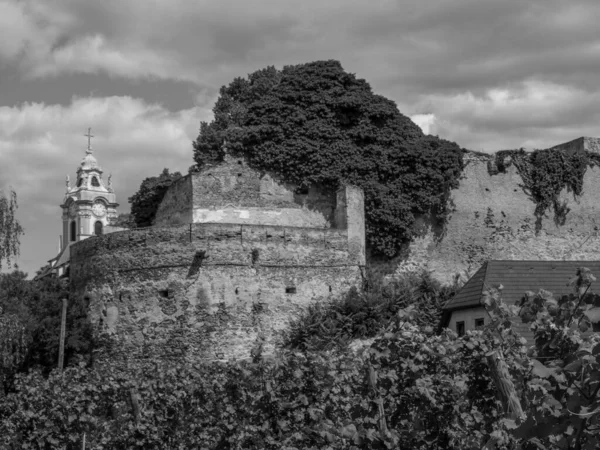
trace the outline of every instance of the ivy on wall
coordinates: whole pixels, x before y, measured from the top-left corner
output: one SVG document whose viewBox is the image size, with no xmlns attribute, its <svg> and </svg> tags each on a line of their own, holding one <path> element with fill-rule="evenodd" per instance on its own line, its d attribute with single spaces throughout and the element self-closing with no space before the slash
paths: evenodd
<svg viewBox="0 0 600 450">
<path fill-rule="evenodd" d="M 514 164 L 523 181 L 521 186 L 536 204 L 535 214 L 536 218 L 536 232 L 540 231 L 543 217 L 548 209 L 553 208 L 554 212 L 554 222 L 558 225 L 564 225 L 567 215 L 570 210 L 565 202 L 560 200 L 560 193 L 565 188 L 577 196 L 582 194 L 584 176 L 588 167 L 593 167 L 600 164 L 600 155 L 579 149 L 575 150 L 555 149 L 537 150 L 530 153 L 520 150 L 505 150 L 497 152 L 494 159 L 488 161 L 488 172 L 492 175 L 506 172 L 507 168 Z"/>
</svg>

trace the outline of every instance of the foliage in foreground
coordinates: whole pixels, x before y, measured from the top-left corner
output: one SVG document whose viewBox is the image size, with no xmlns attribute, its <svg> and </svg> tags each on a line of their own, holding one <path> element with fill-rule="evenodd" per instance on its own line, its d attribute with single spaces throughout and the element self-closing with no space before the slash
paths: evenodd
<svg viewBox="0 0 600 450">
<path fill-rule="evenodd" d="M 418 313 L 414 319 L 416 324 L 423 328 L 437 329 L 441 319 L 442 307 L 459 289 L 459 285 L 443 286 L 427 272 L 422 272 L 391 279 L 385 284 L 375 276 L 369 276 L 366 290 L 362 292 L 352 290 L 343 298 L 324 303 L 319 302 L 309 306 L 300 317 L 293 319 L 284 334 L 282 343 L 284 347 L 303 351 L 328 350 L 338 346 L 343 347 L 355 339 L 368 339 L 374 337 L 388 326 L 400 310 L 413 305 Z"/>
<path fill-rule="evenodd" d="M 392 257 L 400 251 L 402 244 L 413 237 L 416 216 L 430 215 L 440 223 L 444 223 L 448 212 L 447 204 L 450 190 L 457 187 L 462 170 L 462 150 L 457 144 L 432 136 L 426 136 L 410 119 L 399 112 L 394 102 L 374 93 L 366 81 L 346 72 L 338 61 L 331 60 L 288 66 L 279 71 L 272 66 L 252 73 L 246 78 L 237 78 L 220 90 L 220 96 L 213 109 L 214 121 L 201 123 L 200 133 L 194 144 L 194 159 L 198 167 L 223 160 L 225 141 L 230 152 L 246 157 L 251 167 L 275 174 L 286 182 L 306 186 L 314 183 L 334 187 L 344 184 L 352 184 L 363 188 L 365 196 L 366 237 L 369 248 L 376 254 Z"/>
<path fill-rule="evenodd" d="M 0 274 L 0 397 L 4 394 L 5 388 L 10 388 L 11 380 L 16 372 L 39 366 L 46 374 L 57 365 L 58 356 L 60 323 L 62 311 L 62 298 L 69 296 L 63 280 L 49 277 L 38 281 L 27 280 L 27 274 L 18 270 L 9 273 Z M 67 312 L 67 333 L 65 345 L 65 360 L 67 364 L 82 355 L 89 354 L 93 343 L 90 324 L 83 304 L 70 302 Z"/>
<path fill-rule="evenodd" d="M 87 448 L 102 449 L 384 449 L 566 449 L 591 450 L 597 448 L 600 425 L 600 336 L 583 334 L 600 321 L 600 297 L 589 290 L 595 278 L 584 268 L 573 278 L 574 293 L 555 299 L 548 291 L 528 292 L 518 305 L 504 305 L 499 290 L 490 289 L 483 301 L 493 320 L 483 331 L 471 331 L 461 338 L 448 329 L 438 335 L 417 325 L 419 311 L 413 307 L 399 310 L 389 326 L 378 335 L 370 346 L 357 354 L 339 347 L 326 352 L 281 352 L 269 360 L 256 355 L 253 361 L 196 364 L 180 361 L 112 363 L 108 361 L 92 369 L 81 365 L 67 368 L 61 375 L 55 371 L 47 378 L 37 371 L 15 377 L 15 391 L 0 402 L 0 448 L 78 449 L 85 434 Z M 498 395 L 489 358 L 504 362 L 514 393 Z M 517 314 L 535 330 L 535 345 L 527 351 L 523 341 L 512 329 L 511 315 Z M 507 408 L 506 395 L 512 395 L 519 408 Z"/>
<path fill-rule="evenodd" d="M 47 380 L 36 372 L 18 377 L 15 393 L 8 396 L 0 408 L 0 434 L 4 448 L 80 448 L 84 432 L 89 448 L 98 449 L 185 449 L 189 448 L 226 449 L 240 448 L 257 449 L 362 449 L 395 448 L 425 449 L 476 448 L 492 431 L 511 441 L 497 421 L 502 412 L 482 358 L 484 352 L 498 344 L 479 332 L 460 339 L 451 332 L 438 336 L 423 332 L 405 317 L 400 317 L 360 357 L 348 352 L 301 354 L 283 353 L 274 360 L 193 366 L 180 362 L 144 367 L 132 363 L 128 370 L 122 366 L 107 366 L 93 370 L 82 367 L 69 367 L 62 376 L 54 371 Z"/>
</svg>

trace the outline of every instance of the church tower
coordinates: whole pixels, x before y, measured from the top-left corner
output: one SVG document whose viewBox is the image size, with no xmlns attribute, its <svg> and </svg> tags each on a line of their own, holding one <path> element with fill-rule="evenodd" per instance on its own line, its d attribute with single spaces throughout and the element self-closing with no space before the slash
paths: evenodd
<svg viewBox="0 0 600 450">
<path fill-rule="evenodd" d="M 72 243 L 85 239 L 91 236 L 104 234 L 106 228 L 110 223 L 112 219 L 117 217 L 117 209 L 116 197 L 112 187 L 110 174 L 106 185 L 102 176 L 103 172 L 92 152 L 91 143 L 91 129 L 88 129 L 88 145 L 85 156 L 77 170 L 76 184 L 72 187 L 68 175 L 66 181 L 66 193 L 61 207 L 63 211 L 62 217 L 63 223 L 63 229 L 61 243 L 61 251 Z"/>
</svg>

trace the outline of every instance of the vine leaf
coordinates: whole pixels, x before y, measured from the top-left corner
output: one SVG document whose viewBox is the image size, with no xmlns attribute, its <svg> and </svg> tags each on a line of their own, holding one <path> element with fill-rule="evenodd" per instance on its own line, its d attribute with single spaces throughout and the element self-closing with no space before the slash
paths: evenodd
<svg viewBox="0 0 600 450">
<path fill-rule="evenodd" d="M 536 376 L 540 377 L 541 378 L 547 378 L 552 374 L 553 370 L 547 368 L 544 364 L 539 361 L 534 359 L 533 362 L 532 360 L 533 366 L 532 373 Z"/>
<path fill-rule="evenodd" d="M 592 323 L 596 323 L 600 322 L 600 307 L 592 307 L 584 312 L 584 314 Z"/>
</svg>

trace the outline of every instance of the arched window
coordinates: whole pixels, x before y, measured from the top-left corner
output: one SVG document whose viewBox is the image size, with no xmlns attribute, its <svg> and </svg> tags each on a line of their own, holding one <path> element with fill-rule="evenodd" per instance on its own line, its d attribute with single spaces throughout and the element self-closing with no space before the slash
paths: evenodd
<svg viewBox="0 0 600 450">
<path fill-rule="evenodd" d="M 77 183 L 77 187 L 81 187 L 83 183 L 83 178 L 79 178 L 79 179 Z"/>
<path fill-rule="evenodd" d="M 103 233 L 103 225 L 101 221 L 96 221 L 94 227 L 94 234 L 98 236 L 101 236 Z"/>
<path fill-rule="evenodd" d="M 70 225 L 70 240 L 72 241 L 76 241 L 76 236 L 77 232 L 76 225 L 76 221 L 72 221 Z"/>
<path fill-rule="evenodd" d="M 97 177 L 93 176 L 95 177 L 92 177 L 92 186 L 96 187 L 100 187 L 99 181 L 98 181 Z"/>
</svg>

